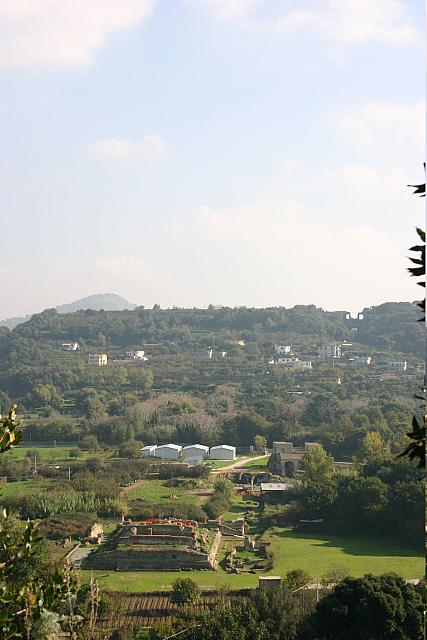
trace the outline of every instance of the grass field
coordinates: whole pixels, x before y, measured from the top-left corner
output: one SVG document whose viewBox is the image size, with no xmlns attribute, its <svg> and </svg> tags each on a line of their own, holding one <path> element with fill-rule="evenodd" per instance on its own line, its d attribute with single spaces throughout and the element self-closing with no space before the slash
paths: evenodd
<svg viewBox="0 0 427 640">
<path fill-rule="evenodd" d="M 21 496 L 30 493 L 34 493 L 46 490 L 54 483 L 54 480 L 36 478 L 38 479 L 32 479 L 25 481 L 7 482 L 0 485 L 0 498 L 20 495 Z"/>
<path fill-rule="evenodd" d="M 139 481 L 135 487 L 126 490 L 126 499 L 131 500 L 142 499 L 148 503 L 155 504 L 164 504 L 173 501 L 189 503 L 194 502 L 201 504 L 206 501 L 209 494 L 209 488 L 202 488 L 188 489 L 177 487 L 171 487 L 165 486 L 166 481 L 162 480 Z"/>
<path fill-rule="evenodd" d="M 263 467 L 267 466 L 268 461 L 270 457 L 271 456 L 267 455 L 266 456 L 257 460 L 249 461 L 243 465 L 244 468 L 251 467 Z"/>
<path fill-rule="evenodd" d="M 32 447 L 20 446 L 11 450 L 4 455 L 15 461 L 21 460 L 26 457 L 28 451 L 37 452 L 37 458 L 39 462 L 46 461 L 51 461 L 69 459 L 69 451 L 76 448 L 74 447 L 64 447 L 60 446 L 56 447 L 38 447 L 36 446 Z"/>
<path fill-rule="evenodd" d="M 288 529 L 273 528 L 266 531 L 260 539 L 272 542 L 270 550 L 273 555 L 274 565 L 270 575 L 283 575 L 291 569 L 302 568 L 314 577 L 320 577 L 332 569 L 345 569 L 355 577 L 370 573 L 378 574 L 393 571 L 407 578 L 418 578 L 424 575 L 424 563 L 422 550 L 417 551 L 401 541 L 393 539 L 380 539 L 376 537 L 354 538 L 297 534 Z M 251 574 L 227 574 L 221 568 L 216 572 L 209 571 L 179 572 L 119 572 L 93 571 L 93 575 L 99 579 L 101 585 L 117 590 L 144 591 L 169 589 L 176 577 L 191 576 L 202 588 L 215 589 L 221 584 L 233 588 L 255 587 L 258 583 L 258 576 Z M 87 582 L 90 578 L 90 571 L 82 571 L 82 579 Z M 223 557 L 223 551 L 219 559 Z"/>
<path fill-rule="evenodd" d="M 407 578 L 421 578 L 424 573 L 424 563 L 422 546 L 417 550 L 410 546 L 404 541 L 394 538 L 362 537 L 342 537 L 325 535 L 293 533 L 290 529 L 273 528 L 266 531 L 260 539 L 272 542 L 269 549 L 273 556 L 274 570 L 281 574 L 298 567 L 303 569 L 313 576 L 322 575 L 332 568 L 343 568 L 351 575 L 357 577 L 369 572 L 377 574 L 393 571 Z"/>
<path fill-rule="evenodd" d="M 39 463 L 44 462 L 67 461 L 75 459 L 70 457 L 68 453 L 72 450 L 78 450 L 79 454 L 76 459 L 77 461 L 92 458 L 106 459 L 111 456 L 111 451 L 81 451 L 75 446 L 64 446 L 48 447 L 35 445 L 31 447 L 27 446 L 17 447 L 3 454 L 5 457 L 15 461 L 19 461 L 26 457 L 28 451 L 32 452 L 37 451 L 37 460 Z"/>
</svg>

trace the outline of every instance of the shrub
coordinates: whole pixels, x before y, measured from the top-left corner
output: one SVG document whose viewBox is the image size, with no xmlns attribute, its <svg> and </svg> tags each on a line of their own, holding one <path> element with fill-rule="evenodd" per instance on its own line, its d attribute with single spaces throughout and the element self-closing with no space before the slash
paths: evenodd
<svg viewBox="0 0 427 640">
<path fill-rule="evenodd" d="M 172 602 L 181 606 L 188 604 L 192 605 L 196 604 L 200 597 L 201 593 L 199 587 L 193 579 L 189 578 L 177 579 L 173 582 L 171 598 Z"/>
</svg>

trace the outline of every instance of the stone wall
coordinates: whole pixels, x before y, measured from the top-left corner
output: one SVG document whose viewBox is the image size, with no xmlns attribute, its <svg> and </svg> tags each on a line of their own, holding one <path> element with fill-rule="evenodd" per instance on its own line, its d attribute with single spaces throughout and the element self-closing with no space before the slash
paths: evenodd
<svg viewBox="0 0 427 640">
<path fill-rule="evenodd" d="M 156 545 L 158 546 L 167 545 L 186 546 L 192 549 L 196 548 L 197 542 L 195 536 L 192 537 L 180 535 L 136 535 L 126 536 L 124 535 L 120 537 L 119 545 Z"/>
<path fill-rule="evenodd" d="M 134 548 L 126 550 L 116 550 L 101 552 L 97 552 L 92 555 L 90 561 L 90 568 L 96 569 L 115 570 L 119 570 L 124 571 L 128 570 L 167 571 L 178 571 L 181 569 L 211 569 L 216 568 L 216 556 L 213 561 L 213 548 L 209 554 L 199 552 L 192 550 L 176 549 L 166 550 L 162 549 L 154 550 L 143 549 L 139 550 Z"/>
</svg>

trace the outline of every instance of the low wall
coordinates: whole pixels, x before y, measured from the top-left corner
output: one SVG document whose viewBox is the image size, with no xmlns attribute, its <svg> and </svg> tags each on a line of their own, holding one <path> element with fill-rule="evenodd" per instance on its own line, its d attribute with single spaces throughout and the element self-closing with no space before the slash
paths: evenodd
<svg viewBox="0 0 427 640">
<path fill-rule="evenodd" d="M 139 550 L 132 549 L 126 550 L 116 550 L 96 553 L 91 557 L 90 568 L 96 569 L 115 570 L 124 571 L 128 570 L 155 571 L 178 571 L 181 569 L 211 569 L 215 568 L 211 559 L 213 548 L 209 554 L 188 550 L 159 550 L 155 551 L 143 549 Z"/>
<path fill-rule="evenodd" d="M 133 535 L 129 536 L 121 536 L 118 544 L 121 545 L 173 545 L 186 546 L 194 549 L 197 543 L 195 537 L 172 535 Z"/>
<path fill-rule="evenodd" d="M 152 523 L 154 524 L 134 525 L 126 525 L 125 530 L 126 534 L 130 533 L 131 528 L 136 528 L 138 535 L 149 535 L 153 534 L 160 535 L 179 535 L 186 534 L 190 535 L 195 533 L 193 528 L 189 526 L 177 524 L 160 524 Z"/>
</svg>

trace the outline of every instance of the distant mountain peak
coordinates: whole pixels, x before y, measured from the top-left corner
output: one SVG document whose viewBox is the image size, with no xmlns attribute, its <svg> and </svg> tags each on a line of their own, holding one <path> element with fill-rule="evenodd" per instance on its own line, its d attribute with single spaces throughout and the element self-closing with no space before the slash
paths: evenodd
<svg viewBox="0 0 427 640">
<path fill-rule="evenodd" d="M 112 293 L 100 293 L 88 296 L 66 304 L 59 305 L 55 307 L 59 314 L 73 313 L 80 310 L 91 310 L 98 311 L 102 309 L 106 311 L 119 311 L 127 309 L 131 310 L 135 309 L 136 305 L 129 302 L 119 295 Z M 9 318 L 0 322 L 0 327 L 5 326 L 11 330 L 16 326 L 25 322 L 30 319 L 31 315 L 27 315 L 22 317 Z"/>
<path fill-rule="evenodd" d="M 59 305 L 55 308 L 60 314 L 77 312 L 76 311 L 89 309 L 97 311 L 102 309 L 107 311 L 122 310 L 126 309 L 133 310 L 136 306 L 117 294 L 111 293 L 100 293 L 88 296 L 67 304 Z"/>
</svg>

